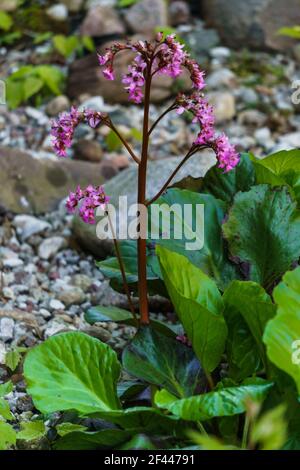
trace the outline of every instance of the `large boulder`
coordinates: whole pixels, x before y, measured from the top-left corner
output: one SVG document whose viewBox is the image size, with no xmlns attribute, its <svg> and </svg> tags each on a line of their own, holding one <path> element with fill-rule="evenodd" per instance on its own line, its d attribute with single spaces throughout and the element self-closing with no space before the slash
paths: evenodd
<svg viewBox="0 0 300 470">
<path fill-rule="evenodd" d="M 136 203 L 137 197 L 137 165 L 133 164 L 127 169 L 122 172 L 105 184 L 105 188 L 106 194 L 110 196 L 110 203 L 114 205 L 118 213 L 119 196 L 127 196 L 127 206 Z M 96 225 L 90 225 L 83 223 L 79 217 L 74 217 L 73 232 L 81 246 L 89 251 L 99 258 L 104 258 L 112 249 L 112 242 L 109 240 L 100 240 L 96 234 Z M 173 157 L 160 160 L 148 162 L 147 192 L 147 198 L 152 198 L 159 191 L 163 184 L 181 161 L 183 157 Z M 172 183 L 175 183 L 191 175 L 195 178 L 202 177 L 213 164 L 215 160 L 211 151 L 204 151 L 192 157 L 181 169 L 175 177 Z"/>
<path fill-rule="evenodd" d="M 119 104 L 121 103 L 128 104 L 128 95 L 124 89 L 124 85 L 121 82 L 122 75 L 128 71 L 128 65 L 130 65 L 134 57 L 132 53 L 128 51 L 124 51 L 116 56 L 114 63 L 114 67 L 116 78 L 114 81 L 109 81 L 104 78 L 102 71 L 98 64 L 97 58 L 95 54 L 91 54 L 76 60 L 70 68 L 68 83 L 68 95 L 73 98 L 77 98 L 87 92 L 91 95 L 96 96 L 101 95 L 106 102 Z M 151 99 L 154 102 L 159 102 L 171 96 L 172 92 L 172 85 L 174 81 L 172 78 L 165 75 L 161 75 L 153 80 Z M 103 52 L 110 43 L 101 48 Z"/>
<path fill-rule="evenodd" d="M 292 26 L 300 23 L 300 5 L 299 0 L 289 0 L 286 2 L 282 0 L 202 0 L 203 11 L 204 17 L 209 24 L 215 27 L 226 44 L 234 48 L 239 48 L 245 46 L 257 48 L 272 48 L 278 50 L 287 49 L 293 42 L 289 39 L 277 34 L 279 28 L 285 26 Z"/>
<path fill-rule="evenodd" d="M 16 149 L 5 147 L 0 147 L 0 206 L 7 210 L 17 213 L 33 213 L 38 214 L 48 212 L 56 208 L 61 200 L 68 195 L 69 191 L 74 189 L 79 184 L 86 187 L 89 183 L 97 185 L 102 183 L 103 179 L 100 175 L 100 169 L 99 164 L 72 160 L 68 159 L 48 158 L 35 156 Z"/>
<path fill-rule="evenodd" d="M 107 6 L 103 6 L 99 5 L 91 8 L 88 12 L 81 26 L 80 31 L 83 36 L 101 37 L 106 35 L 123 34 L 125 33 L 125 28 L 121 20 L 117 10 L 111 7 Z"/>
<path fill-rule="evenodd" d="M 152 33 L 156 27 L 161 26 L 166 26 L 168 23 L 168 15 L 167 2 L 164 0 L 139 0 L 138 2 L 134 3 L 131 7 L 126 9 L 124 13 L 124 18 L 130 30 L 135 33 Z"/>
</svg>

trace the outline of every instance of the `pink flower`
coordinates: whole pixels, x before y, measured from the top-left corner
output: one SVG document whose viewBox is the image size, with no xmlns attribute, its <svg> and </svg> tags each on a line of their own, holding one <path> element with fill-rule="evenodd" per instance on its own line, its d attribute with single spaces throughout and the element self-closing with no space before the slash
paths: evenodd
<svg viewBox="0 0 300 470">
<path fill-rule="evenodd" d="M 144 71 L 147 66 L 147 64 L 139 53 L 135 58 L 133 64 L 128 67 L 128 73 L 123 76 L 122 83 L 126 84 L 125 89 L 129 94 L 129 100 L 137 103 L 141 103 L 143 97 L 142 88 L 145 82 Z"/>
<path fill-rule="evenodd" d="M 85 223 L 94 224 L 95 222 L 95 210 L 98 206 L 104 209 L 106 205 L 109 201 L 109 197 L 105 195 L 104 190 L 102 186 L 95 187 L 89 184 L 83 191 L 79 185 L 75 192 L 71 192 L 66 202 L 66 205 L 68 212 L 74 214 L 80 202 L 79 212 L 78 210 L 79 215 Z"/>
<path fill-rule="evenodd" d="M 112 66 L 109 66 L 105 68 L 102 73 L 103 73 L 103 76 L 108 80 L 114 80 L 115 78 Z"/>
<path fill-rule="evenodd" d="M 240 157 L 236 150 L 234 146 L 230 144 L 227 136 L 224 133 L 217 137 L 215 141 L 215 146 L 217 158 L 219 162 L 219 168 L 223 168 L 225 173 L 233 169 L 240 161 Z"/>
<path fill-rule="evenodd" d="M 52 144 L 55 151 L 58 156 L 63 157 L 67 156 L 67 149 L 71 147 L 72 143 L 73 136 L 76 128 L 80 123 L 85 121 L 93 128 L 100 124 L 103 118 L 104 117 L 102 113 L 90 110 L 86 110 L 83 112 L 79 112 L 74 106 L 69 113 L 63 113 L 57 120 L 52 122 L 51 132 L 52 138 Z"/>
</svg>

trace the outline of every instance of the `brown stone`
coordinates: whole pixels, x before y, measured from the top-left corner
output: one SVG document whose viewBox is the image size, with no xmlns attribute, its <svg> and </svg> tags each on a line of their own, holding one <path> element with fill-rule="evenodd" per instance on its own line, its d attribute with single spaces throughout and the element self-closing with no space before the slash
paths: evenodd
<svg viewBox="0 0 300 470">
<path fill-rule="evenodd" d="M 99 5 L 91 8 L 88 12 L 82 24 L 80 29 L 81 35 L 85 36 L 99 37 L 107 35 L 120 34 L 125 33 L 125 29 L 123 24 L 116 9 L 114 9 L 108 6 L 103 6 Z"/>
<path fill-rule="evenodd" d="M 92 162 L 99 162 L 102 160 L 103 152 L 102 148 L 98 141 L 92 140 L 86 140 L 82 139 L 77 142 L 74 147 L 74 159 Z"/>
</svg>

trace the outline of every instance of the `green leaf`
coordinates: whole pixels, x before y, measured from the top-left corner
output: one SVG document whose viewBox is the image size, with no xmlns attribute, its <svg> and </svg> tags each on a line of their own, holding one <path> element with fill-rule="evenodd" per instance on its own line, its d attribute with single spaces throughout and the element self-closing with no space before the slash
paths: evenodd
<svg viewBox="0 0 300 470">
<path fill-rule="evenodd" d="M 45 426 L 43 422 L 39 420 L 34 421 L 26 422 L 21 422 L 21 431 L 19 431 L 17 435 L 17 439 L 28 441 L 31 441 L 39 439 L 45 435 L 46 431 L 46 430 Z"/>
<path fill-rule="evenodd" d="M 9 404 L 5 399 L 1 398 L 0 399 L 0 416 L 7 420 L 11 420 L 14 419 L 14 418 L 10 410 Z"/>
<path fill-rule="evenodd" d="M 287 273 L 283 276 L 283 280 L 274 290 L 273 295 L 275 302 L 278 306 L 277 315 L 272 319 L 268 323 L 265 330 L 263 340 L 266 345 L 268 358 L 279 368 L 291 376 L 295 381 L 299 394 L 300 392 L 300 312 L 300 266 L 293 271 Z"/>
<path fill-rule="evenodd" d="M 17 350 L 12 350 L 14 351 L 8 351 L 5 356 L 5 364 L 11 371 L 15 371 L 15 370 L 20 362 L 22 356 L 21 355 Z"/>
<path fill-rule="evenodd" d="M 118 0 L 117 6 L 121 8 L 123 8 L 128 7 L 138 2 L 140 0 Z"/>
<path fill-rule="evenodd" d="M 0 11 L 0 29 L 5 30 L 3 31 L 8 31 L 11 27 L 13 25 L 13 21 L 10 15 L 3 11 Z"/>
<path fill-rule="evenodd" d="M 255 281 L 269 289 L 277 279 L 297 261 L 300 255 L 300 213 L 296 208 L 296 204 L 285 187 L 279 188 L 271 188 L 266 185 L 260 185 L 252 188 L 249 192 L 237 194 L 227 222 L 223 226 L 223 231 L 229 243 L 230 250 L 233 256 L 238 258 L 242 263 L 249 263 L 249 276 L 251 280 Z"/>
<path fill-rule="evenodd" d="M 188 434 L 191 440 L 200 446 L 202 450 L 211 450 L 215 451 L 226 450 L 237 450 L 238 448 L 234 446 L 228 445 L 226 445 L 216 437 L 202 434 L 198 433 L 200 432 L 190 431 Z"/>
<path fill-rule="evenodd" d="M 59 436 L 62 437 L 63 437 L 68 434 L 75 431 L 86 431 L 87 429 L 85 426 L 77 424 L 65 422 L 66 423 L 62 423 L 56 426 L 56 430 Z"/>
<path fill-rule="evenodd" d="M 158 407 L 166 409 L 176 416 L 189 421 L 204 421 L 215 417 L 224 416 L 230 416 L 246 412 L 246 401 L 250 399 L 256 401 L 263 401 L 273 384 L 262 379 L 256 379 L 253 383 L 246 381 L 240 386 L 224 388 L 204 394 L 182 399 L 176 399 L 176 397 L 165 390 L 158 391 L 155 395 L 155 403 Z"/>
<path fill-rule="evenodd" d="M 186 258 L 176 253 L 171 252 L 161 247 L 157 247 L 157 253 L 159 258 L 164 279 L 170 297 L 175 307 L 176 312 L 183 325 L 185 331 L 192 344 L 193 348 L 205 371 L 210 372 L 216 368 L 224 351 L 227 329 L 223 314 L 224 307 L 221 295 L 214 281 L 197 268 Z"/>
<path fill-rule="evenodd" d="M 40 345 L 36 347 L 27 354 L 24 364 L 24 373 L 28 392 L 32 397 L 37 409 L 43 413 L 50 413 L 56 411 L 74 409 L 81 414 L 85 414 L 104 410 L 108 411 L 120 408 L 115 386 L 120 373 L 120 366 L 115 352 L 105 344 L 80 332 L 70 332 L 53 336 Z"/>
<path fill-rule="evenodd" d="M 67 58 L 75 52 L 79 45 L 79 41 L 78 37 L 74 36 L 75 35 L 67 37 L 63 35 L 55 35 L 52 40 L 55 48 L 58 52 L 66 58 Z"/>
<path fill-rule="evenodd" d="M 106 137 L 105 138 L 105 142 L 107 146 L 108 151 L 111 152 L 120 150 L 122 147 L 122 143 L 120 139 L 113 130 L 110 130 Z"/>
<path fill-rule="evenodd" d="M 136 326 L 136 323 L 133 317 L 131 312 L 118 307 L 112 306 L 96 306 L 91 308 L 85 313 L 84 317 L 87 322 L 91 324 L 98 322 L 110 322 L 123 323 L 129 325 Z M 177 336 L 176 328 L 167 326 L 165 323 L 157 320 L 150 320 L 150 325 L 155 329 L 165 335 L 174 338 Z"/>
<path fill-rule="evenodd" d="M 160 236 L 156 241 L 157 245 L 162 246 L 170 250 L 185 256 L 196 266 L 200 268 L 207 275 L 214 277 L 220 288 L 236 277 L 236 273 L 234 265 L 228 261 L 225 247 L 222 236 L 222 222 L 225 216 L 225 204 L 209 194 L 201 194 L 190 191 L 171 188 L 151 206 L 151 233 L 153 238 L 154 228 Z M 159 206 L 163 214 L 160 221 L 159 228 L 156 223 L 156 218 L 153 214 L 153 206 Z M 182 227 L 182 235 L 175 232 Z M 187 211 L 188 206 L 192 208 L 191 215 Z M 168 233 L 168 238 L 162 238 L 164 233 Z M 200 207 L 204 207 L 204 218 Z"/>
<path fill-rule="evenodd" d="M 13 109 L 17 108 L 22 102 L 24 98 L 24 90 L 23 83 L 19 81 L 15 81 L 9 77 L 6 82 L 6 96 L 7 102 L 10 108 Z"/>
<path fill-rule="evenodd" d="M 193 352 L 190 348 L 173 339 L 166 337 L 150 327 L 145 326 L 140 328 L 133 339 L 124 350 L 122 357 L 123 367 L 132 375 L 142 380 L 165 388 L 178 397 L 183 397 L 192 395 L 199 384 L 199 380 L 202 374 L 202 381 L 205 382 L 200 365 Z"/>
<path fill-rule="evenodd" d="M 26 78 L 24 82 L 24 100 L 28 100 L 30 97 L 34 95 L 40 91 L 44 84 L 42 80 L 33 76 L 34 77 L 29 76 L 31 77 Z"/>
<path fill-rule="evenodd" d="M 291 27 L 283 27 L 278 30 L 277 34 L 278 34 L 290 37 L 296 39 L 300 39 L 300 26 L 293 26 Z"/>
<path fill-rule="evenodd" d="M 8 394 L 12 392 L 13 390 L 13 385 L 11 381 L 9 381 L 2 384 L 0 384 L 0 397 L 3 397 Z"/>
<path fill-rule="evenodd" d="M 245 370 L 250 375 L 257 370 L 258 364 L 256 350 L 258 351 L 266 368 L 267 361 L 265 348 L 262 339 L 266 323 L 276 314 L 276 308 L 270 297 L 261 286 L 253 282 L 233 281 L 224 293 L 223 299 L 225 306 L 224 316 L 228 322 L 229 336 L 231 351 L 231 359 L 240 370 Z M 238 321 L 237 329 L 235 329 L 234 324 L 237 320 L 239 315 L 242 317 L 248 328 L 248 334 L 251 334 L 256 343 L 256 347 L 254 347 L 253 342 L 249 340 L 245 334 L 245 327 L 240 331 L 243 322 Z M 229 329 L 233 326 L 233 331 Z M 245 342 L 241 343 L 244 338 Z"/>
<path fill-rule="evenodd" d="M 146 436 L 143 434 L 139 434 L 135 436 L 131 439 L 131 440 L 124 444 L 118 449 L 120 450 L 153 450 L 157 449 L 150 439 Z"/>
<path fill-rule="evenodd" d="M 77 431 L 69 433 L 57 441 L 54 446 L 58 450 L 85 450 L 108 449 L 114 448 L 116 446 L 121 444 L 127 440 L 131 437 L 132 433 L 131 431 L 122 430 L 118 429 L 105 429 L 100 431 L 92 432 Z"/>
<path fill-rule="evenodd" d="M 63 90 L 64 84 L 64 75 L 61 70 L 54 66 L 48 65 L 42 65 L 35 67 L 35 72 L 43 81 L 47 86 L 51 92 L 57 95 L 61 94 Z"/>
<path fill-rule="evenodd" d="M 0 421 L 0 450 L 6 450 L 12 446 L 16 444 L 16 433 L 12 426 L 7 423 Z"/>
<path fill-rule="evenodd" d="M 248 154 L 245 153 L 241 155 L 241 159 L 238 165 L 234 169 L 227 173 L 225 173 L 216 165 L 211 168 L 200 181 L 199 191 L 213 195 L 214 197 L 223 201 L 227 204 L 231 204 L 236 194 L 240 191 L 244 192 L 249 191 L 252 186 L 255 185 L 255 173 L 253 165 Z"/>
<path fill-rule="evenodd" d="M 285 443 L 287 439 L 287 422 L 285 418 L 286 408 L 285 404 L 281 404 L 275 408 L 268 411 L 261 416 L 259 420 L 254 423 L 251 432 L 251 441 L 259 444 L 259 450 L 280 450 Z"/>
<path fill-rule="evenodd" d="M 263 159 L 252 159 L 256 174 L 256 180 L 258 184 L 262 184 L 266 183 L 275 186 L 287 185 L 299 204 L 300 202 L 300 150 L 281 151 L 271 155 Z"/>
</svg>

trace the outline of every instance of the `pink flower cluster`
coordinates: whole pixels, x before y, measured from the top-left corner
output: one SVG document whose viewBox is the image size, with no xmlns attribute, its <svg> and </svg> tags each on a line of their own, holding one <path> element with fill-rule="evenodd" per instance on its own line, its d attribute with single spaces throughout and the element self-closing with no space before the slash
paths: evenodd
<svg viewBox="0 0 300 470">
<path fill-rule="evenodd" d="M 135 57 L 133 65 L 128 67 L 128 73 L 123 77 L 122 82 L 126 85 L 125 89 L 129 92 L 129 100 L 137 103 L 141 103 L 143 97 L 142 88 L 144 84 L 145 80 L 144 75 L 144 71 L 147 66 L 147 64 L 144 60 L 140 54 Z"/>
<path fill-rule="evenodd" d="M 181 74 L 184 67 L 189 71 L 193 87 L 198 90 L 203 89 L 205 85 L 204 78 L 204 73 L 196 62 L 190 58 L 189 54 L 184 50 L 184 46 L 175 40 L 175 35 L 169 35 L 163 40 L 163 33 L 158 33 L 156 37 L 156 42 L 154 46 L 146 41 L 139 41 L 133 44 L 129 43 L 122 45 L 118 43 L 114 44 L 104 55 L 98 55 L 99 65 L 104 66 L 103 73 L 104 77 L 109 80 L 114 80 L 115 76 L 113 66 L 115 55 L 122 50 L 129 50 L 137 53 L 132 65 L 128 66 L 128 73 L 123 76 L 122 82 L 126 85 L 125 88 L 129 95 L 129 100 L 139 104 L 142 100 L 143 96 L 142 88 L 145 82 L 146 74 L 153 76 L 156 74 L 165 74 L 175 78 Z"/>
<path fill-rule="evenodd" d="M 98 207 L 105 209 L 106 204 L 109 202 L 109 197 L 106 195 L 102 186 L 95 187 L 90 185 L 83 190 L 78 186 L 75 192 L 71 192 L 67 200 L 66 205 L 68 212 L 74 214 L 79 206 L 79 214 L 82 219 L 85 223 L 94 224 L 95 222 L 95 209 Z"/>
<path fill-rule="evenodd" d="M 69 113 L 64 113 L 60 116 L 58 120 L 52 122 L 51 132 L 52 140 L 52 144 L 55 151 L 57 155 L 61 157 L 66 157 L 67 149 L 71 147 L 73 138 L 74 132 L 76 128 L 80 122 L 86 122 L 91 126 L 89 127 L 95 128 L 100 123 L 104 116 L 102 113 L 90 110 L 86 110 L 80 113 L 74 106 Z"/>
<path fill-rule="evenodd" d="M 200 126 L 200 131 L 193 145 L 208 146 L 214 149 L 219 163 L 219 168 L 222 168 L 226 172 L 232 170 L 239 162 L 240 158 L 234 146 L 230 144 L 228 138 L 224 133 L 216 138 L 214 125 L 215 123 L 213 108 L 200 94 L 195 93 L 188 97 L 184 95 L 179 95 L 176 100 L 177 108 L 177 113 L 181 114 L 185 111 L 190 111 L 194 116 L 192 123 L 198 122 Z"/>
</svg>

